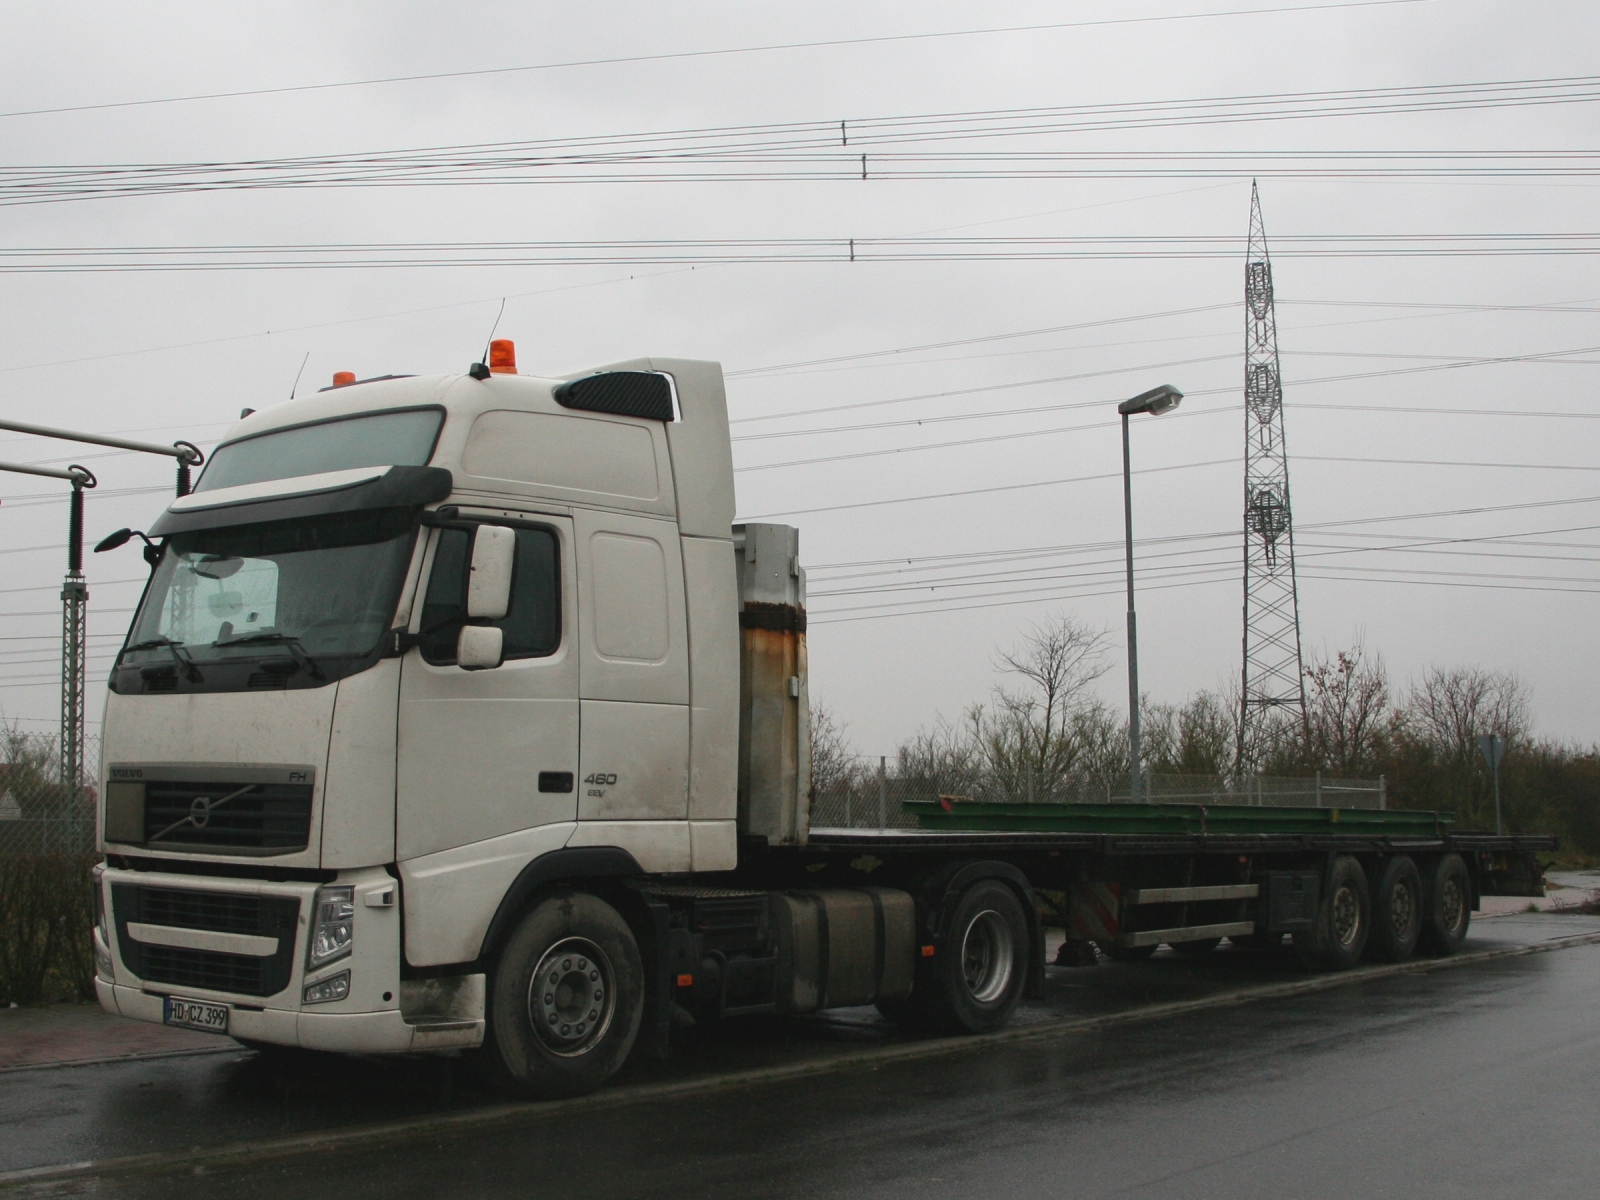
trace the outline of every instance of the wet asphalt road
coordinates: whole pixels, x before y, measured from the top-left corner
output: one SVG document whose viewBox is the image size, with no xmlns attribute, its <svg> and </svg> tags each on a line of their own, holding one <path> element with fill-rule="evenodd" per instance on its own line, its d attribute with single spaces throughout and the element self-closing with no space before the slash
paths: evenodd
<svg viewBox="0 0 1600 1200">
<path fill-rule="evenodd" d="M 407 1196 L 762 1197 L 1032 1196 L 1269 1197 L 1592 1195 L 1600 1176 L 1600 944 L 1361 982 L 1333 989 L 1012 1044 L 975 1043 L 939 1057 L 849 1065 L 803 1077 L 715 1087 L 725 1072 L 853 1055 L 908 1041 L 862 1012 L 824 1020 L 732 1024 L 685 1047 L 670 1065 L 634 1065 L 605 1105 L 523 1112 L 493 1124 L 169 1175 L 85 1180 L 64 1189 L 127 1197 L 260 1196 L 338 1195 L 342 1199 Z M 10 1074 L 0 1079 L 0 1170 L 224 1144 L 434 1113 L 469 1114 L 493 1103 L 447 1060 L 358 1061 L 299 1055 L 273 1062 L 245 1052 Z M 1290 963 L 1223 951 L 1200 963 L 1162 955 L 1146 964 L 1053 972 L 1052 997 L 1021 1014 L 1028 1024 L 1271 986 L 1297 977 Z M 1469 950 L 1600 929 L 1593 917 L 1514 917 L 1476 925 Z M 658 1085 L 699 1080 L 712 1086 L 666 1097 Z"/>
</svg>

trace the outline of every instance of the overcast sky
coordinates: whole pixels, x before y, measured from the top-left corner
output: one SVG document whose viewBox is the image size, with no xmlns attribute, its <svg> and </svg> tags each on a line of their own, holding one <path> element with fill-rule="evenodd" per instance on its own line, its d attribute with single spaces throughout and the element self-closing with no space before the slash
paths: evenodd
<svg viewBox="0 0 1600 1200">
<path fill-rule="evenodd" d="M 1258 175 L 1275 268 L 1306 657 L 1364 641 L 1400 684 L 1434 664 L 1477 664 L 1522 675 L 1544 734 L 1591 743 L 1600 713 L 1600 640 L 1592 633 L 1600 511 L 1595 180 L 1578 172 L 1553 180 L 1480 157 L 1465 177 L 1423 172 L 1422 152 L 1594 151 L 1593 102 L 1048 134 L 922 146 L 935 152 L 1151 152 L 1142 178 L 848 178 L 807 180 L 569 182 L 482 186 L 225 191 L 5 205 L 0 249 L 804 238 L 1179 238 L 1223 256 L 820 262 L 49 272 L 0 271 L 0 415 L 210 446 L 239 412 L 284 401 L 307 353 L 303 389 L 347 368 L 360 375 L 459 371 L 479 356 L 497 312 L 526 372 L 566 372 L 644 353 L 717 359 L 727 368 L 735 435 L 790 434 L 735 442 L 740 515 L 795 522 L 810 572 L 812 694 L 833 708 L 861 752 L 875 755 L 984 696 L 995 680 L 993 653 L 1054 612 L 1113 630 L 1118 651 L 1104 695 L 1123 698 L 1119 399 L 1166 381 L 1191 394 L 1179 412 L 1133 429 L 1142 683 L 1158 702 L 1223 685 L 1240 667 L 1244 240 L 1251 174 Z M 4 167 L 212 162 L 817 121 L 1576 77 L 1596 73 L 1600 9 L 1577 0 L 1439 0 L 1358 5 L 1283 0 L 1161 0 L 1157 3 L 842 4 L 805 4 L 95 4 L 7 5 L 0 45 L 0 113 L 0 131 Z M 55 723 L 64 486 L 7 475 L 0 492 L 0 712 L 44 732 Z M 0 460 L 89 465 L 101 481 L 87 508 L 89 537 L 155 519 L 171 464 L 0 434 Z M 132 548 L 91 559 L 91 713 L 138 592 L 143 566 Z M 1482 245 L 1484 235 L 1582 235 L 1558 254 L 1419 254 Z M 538 65 L 539 69 L 159 104 L 125 102 Z M 1329 254 L 1333 235 L 1384 236 L 1405 255 Z M 1382 174 L 1329 176 L 1335 152 L 1387 153 Z M 1183 174 L 1200 152 L 1227 151 L 1226 175 Z M 1316 174 L 1285 177 L 1285 150 Z M 1056 28 L 908 38 L 1019 25 Z M 1449 367 L 1472 358 L 1557 359 Z"/>
</svg>

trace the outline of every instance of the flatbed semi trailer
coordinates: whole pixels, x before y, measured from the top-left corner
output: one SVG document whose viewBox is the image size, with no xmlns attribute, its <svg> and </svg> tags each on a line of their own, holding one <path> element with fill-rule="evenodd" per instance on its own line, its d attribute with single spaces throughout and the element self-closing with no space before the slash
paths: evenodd
<svg viewBox="0 0 1600 1200">
<path fill-rule="evenodd" d="M 666 1054 L 675 1022 L 875 1004 L 889 1019 L 945 1031 L 994 1031 L 1045 984 L 1045 930 L 1060 927 L 1079 962 L 1092 946 L 1115 958 L 1289 939 L 1313 969 L 1455 950 L 1482 894 L 1541 895 L 1543 838 L 1459 833 L 1434 814 L 1201 806 L 912 804 L 917 830 L 812 829 L 804 571 L 794 528 L 736 522 L 723 375 L 716 363 L 646 358 L 554 379 L 517 375 L 510 343 L 495 343 L 494 358 L 462 375 L 353 380 L 243 418 L 213 453 L 192 494 L 177 498 L 145 535 L 151 576 L 107 683 L 94 944 L 100 1003 L 124 1016 L 229 1034 L 247 1044 L 370 1053 L 465 1052 L 502 1086 L 548 1097 L 599 1087 L 634 1053 Z M 136 535 L 123 529 L 100 543 L 111 552 Z"/>
</svg>

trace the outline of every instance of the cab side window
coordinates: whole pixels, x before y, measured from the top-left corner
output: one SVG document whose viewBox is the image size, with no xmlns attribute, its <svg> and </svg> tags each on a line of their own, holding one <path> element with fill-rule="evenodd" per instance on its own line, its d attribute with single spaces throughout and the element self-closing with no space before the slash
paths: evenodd
<svg viewBox="0 0 1600 1200">
<path fill-rule="evenodd" d="M 493 624 L 503 631 L 505 660 L 546 656 L 558 650 L 561 638 L 561 608 L 558 542 L 553 531 L 537 528 L 516 528 L 516 554 L 509 609 L 505 618 Z M 440 529 L 421 617 L 422 653 L 427 662 L 444 666 L 455 663 L 458 637 L 465 613 L 466 582 L 471 553 L 472 532 L 461 528 Z"/>
</svg>

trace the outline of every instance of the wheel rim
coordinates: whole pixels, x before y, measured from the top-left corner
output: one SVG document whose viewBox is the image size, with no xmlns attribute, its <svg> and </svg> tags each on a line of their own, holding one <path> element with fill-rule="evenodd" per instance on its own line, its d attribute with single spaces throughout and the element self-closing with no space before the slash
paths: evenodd
<svg viewBox="0 0 1600 1200">
<path fill-rule="evenodd" d="M 1453 933 L 1460 928 L 1465 907 L 1464 902 L 1464 893 L 1459 879 L 1452 877 L 1446 880 L 1441 890 L 1441 913 L 1446 928 Z"/>
<path fill-rule="evenodd" d="M 1395 884 L 1390 900 L 1391 923 L 1395 934 L 1402 941 L 1409 937 L 1417 920 L 1416 898 L 1412 887 L 1404 881 Z"/>
<path fill-rule="evenodd" d="M 993 910 L 984 910 L 971 920 L 962 939 L 961 966 L 963 981 L 970 996 L 979 1003 L 991 1003 L 1003 997 L 1011 981 L 1014 969 L 1014 945 L 1010 926 L 1001 914 Z"/>
<path fill-rule="evenodd" d="M 1347 948 L 1353 946 L 1359 934 L 1361 926 L 1361 918 L 1359 901 L 1355 891 L 1350 885 L 1346 884 L 1339 887 L 1335 894 L 1332 907 L 1333 927 L 1335 938 L 1339 945 Z"/>
<path fill-rule="evenodd" d="M 611 966 L 602 949 L 586 938 L 567 938 L 554 944 L 542 957 L 529 982 L 528 1015 L 535 1032 L 550 1051 L 565 1058 L 580 1055 L 592 1048 L 607 1031 L 614 1011 L 616 990 Z"/>
</svg>

